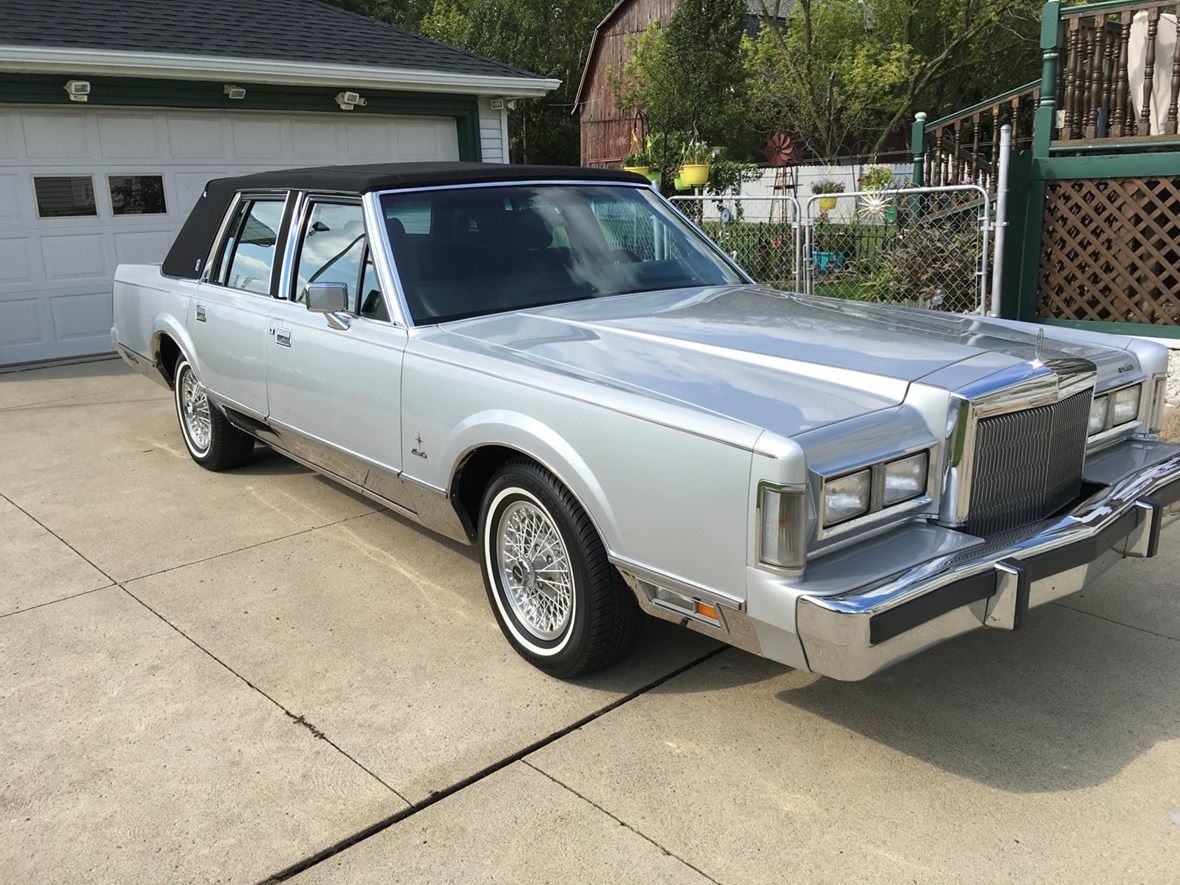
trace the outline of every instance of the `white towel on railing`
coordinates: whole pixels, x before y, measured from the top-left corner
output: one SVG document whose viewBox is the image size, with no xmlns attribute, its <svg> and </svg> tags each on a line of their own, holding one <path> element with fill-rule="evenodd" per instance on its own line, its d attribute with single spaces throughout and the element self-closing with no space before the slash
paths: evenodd
<svg viewBox="0 0 1180 885">
<path fill-rule="evenodd" d="M 1172 68 L 1177 46 L 1177 20 L 1175 14 L 1160 14 L 1156 38 L 1152 92 L 1149 107 L 1150 133 L 1139 131 L 1140 135 L 1157 135 L 1164 134 L 1171 100 L 1171 86 Z M 1140 11 L 1133 17 L 1128 48 L 1128 82 L 1132 107 L 1137 121 L 1142 110 L 1147 50 L 1148 11 Z"/>
</svg>

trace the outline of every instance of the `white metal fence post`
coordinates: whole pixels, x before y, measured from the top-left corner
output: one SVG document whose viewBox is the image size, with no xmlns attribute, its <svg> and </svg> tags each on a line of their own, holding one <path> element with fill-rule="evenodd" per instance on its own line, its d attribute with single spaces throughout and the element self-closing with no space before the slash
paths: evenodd
<svg viewBox="0 0 1180 885">
<path fill-rule="evenodd" d="M 1011 148 L 1012 128 L 1010 124 L 1005 124 L 1000 131 L 995 204 L 995 232 L 993 244 L 992 275 L 989 315 L 996 317 L 1001 315 L 1003 260 L 1007 217 L 1007 208 L 1009 165 Z"/>
</svg>

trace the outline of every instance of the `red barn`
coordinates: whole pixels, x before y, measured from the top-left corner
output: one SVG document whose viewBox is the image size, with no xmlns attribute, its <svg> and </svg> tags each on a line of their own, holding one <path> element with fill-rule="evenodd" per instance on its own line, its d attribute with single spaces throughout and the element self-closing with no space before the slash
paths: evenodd
<svg viewBox="0 0 1180 885">
<path fill-rule="evenodd" d="M 617 166 L 629 150 L 632 132 L 638 123 L 633 116 L 619 110 L 609 80 L 609 70 L 621 71 L 631 54 L 630 44 L 654 22 L 667 20 L 679 0 L 619 0 L 597 27 L 592 38 L 572 112 L 581 114 L 581 164 L 595 166 Z M 746 0 L 750 14 L 746 26 L 751 33 L 756 32 L 763 9 L 763 0 Z M 789 15 L 794 0 L 765 0 L 765 8 L 782 19 Z"/>
</svg>

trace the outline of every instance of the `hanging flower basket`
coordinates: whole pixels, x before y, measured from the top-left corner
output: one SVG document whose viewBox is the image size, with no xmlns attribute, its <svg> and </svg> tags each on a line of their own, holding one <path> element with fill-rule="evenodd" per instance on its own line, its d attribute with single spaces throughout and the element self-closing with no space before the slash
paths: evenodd
<svg viewBox="0 0 1180 885">
<path fill-rule="evenodd" d="M 686 163 L 681 168 L 680 176 L 687 186 L 692 187 L 699 187 L 708 183 L 710 164 Z"/>
<path fill-rule="evenodd" d="M 646 165 L 625 166 L 622 169 L 626 172 L 632 173 L 648 177 L 650 172 L 650 166 Z"/>
</svg>

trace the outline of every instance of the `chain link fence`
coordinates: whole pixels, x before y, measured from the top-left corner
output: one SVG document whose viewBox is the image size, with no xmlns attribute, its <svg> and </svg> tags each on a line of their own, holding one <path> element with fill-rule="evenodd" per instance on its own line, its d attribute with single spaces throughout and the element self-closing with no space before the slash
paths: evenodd
<svg viewBox="0 0 1180 885">
<path fill-rule="evenodd" d="M 793 197 L 675 197 L 672 202 L 759 282 L 816 295 L 911 306 L 961 313 L 983 313 L 988 304 L 990 204 L 986 191 L 974 185 L 828 194 L 809 198 L 803 206 Z"/>
<path fill-rule="evenodd" d="M 800 205 L 794 197 L 767 196 L 720 197 L 712 196 L 676 196 L 670 201 L 699 227 L 757 281 L 778 288 L 798 291 L 802 289 L 803 240 L 800 229 Z"/>
</svg>

